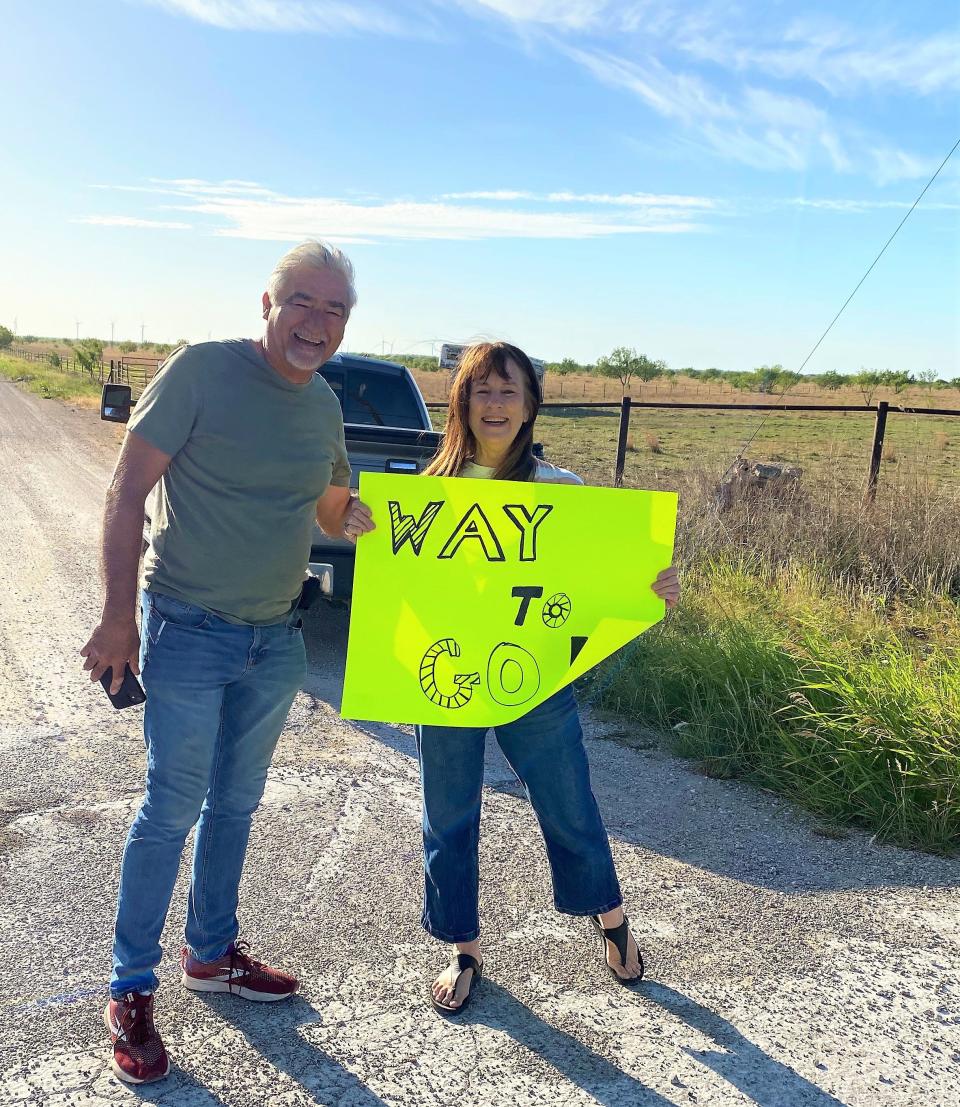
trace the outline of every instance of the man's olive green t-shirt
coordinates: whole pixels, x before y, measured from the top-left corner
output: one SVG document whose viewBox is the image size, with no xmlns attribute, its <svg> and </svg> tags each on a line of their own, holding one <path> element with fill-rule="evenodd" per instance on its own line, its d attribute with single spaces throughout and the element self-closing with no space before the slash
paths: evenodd
<svg viewBox="0 0 960 1107">
<path fill-rule="evenodd" d="M 331 484 L 349 487 L 350 475 L 340 405 L 329 385 L 316 373 L 306 386 L 289 382 L 272 368 L 251 340 L 200 343 L 175 353 L 146 388 L 135 407 L 127 428 L 173 458 L 158 489 L 152 520 L 151 545 L 144 559 L 142 585 L 147 588 L 195 604 L 235 622 L 263 625 L 282 620 L 299 595 L 309 556 L 317 500 Z"/>
</svg>

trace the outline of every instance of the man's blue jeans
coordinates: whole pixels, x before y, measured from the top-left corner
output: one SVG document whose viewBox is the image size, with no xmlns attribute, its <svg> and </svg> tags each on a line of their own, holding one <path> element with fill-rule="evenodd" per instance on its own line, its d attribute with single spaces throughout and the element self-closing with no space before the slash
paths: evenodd
<svg viewBox="0 0 960 1107">
<path fill-rule="evenodd" d="M 147 763 L 145 798 L 129 832 L 123 856 L 115 933 L 111 990 L 115 997 L 134 990 L 148 992 L 159 986 L 155 970 L 161 956 L 160 941 L 187 833 L 197 823 L 185 939 L 194 956 L 208 962 L 223 956 L 238 934 L 238 890 L 252 817 L 262 796 L 271 758 L 291 704 L 305 674 L 305 651 L 296 611 L 283 623 L 258 627 L 230 623 L 198 607 L 153 591 L 142 593 L 141 678 L 147 696 L 144 723 Z"/>
<path fill-rule="evenodd" d="M 518 720 L 495 728 L 497 742 L 526 790 L 542 829 L 553 880 L 555 906 L 559 912 L 580 916 L 603 913 L 621 905 L 622 899 L 606 833 L 590 784 L 589 769 L 574 695 L 568 686 Z M 425 889 L 422 924 L 429 933 L 446 942 L 467 942 L 478 938 L 479 837 L 486 729 L 419 725 L 416 730 L 422 782 Z"/>
</svg>

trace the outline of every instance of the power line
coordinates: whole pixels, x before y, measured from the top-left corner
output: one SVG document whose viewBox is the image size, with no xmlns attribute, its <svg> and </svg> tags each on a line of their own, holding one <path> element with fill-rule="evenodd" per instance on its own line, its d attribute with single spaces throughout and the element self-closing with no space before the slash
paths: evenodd
<svg viewBox="0 0 960 1107">
<path fill-rule="evenodd" d="M 924 195 L 932 185 L 949 160 L 960 145 L 960 139 L 958 139 L 930 178 L 900 222 L 871 263 L 843 304 L 802 362 L 796 372 L 801 374 L 803 369 L 829 333 L 915 209 Z M 741 448 L 731 465 L 724 474 L 724 478 L 743 456 L 772 413 L 767 413 L 762 418 L 752 434 Z M 786 386 L 780 397 L 781 401 L 797 381 L 795 380 Z M 776 410 L 776 406 L 771 404 L 772 410 Z"/>
</svg>

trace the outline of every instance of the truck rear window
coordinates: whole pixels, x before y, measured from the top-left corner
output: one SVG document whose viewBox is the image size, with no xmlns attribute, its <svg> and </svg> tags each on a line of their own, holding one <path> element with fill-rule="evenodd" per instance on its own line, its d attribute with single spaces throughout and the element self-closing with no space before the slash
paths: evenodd
<svg viewBox="0 0 960 1107">
<path fill-rule="evenodd" d="M 321 374 L 328 382 L 340 402 L 345 422 L 350 423 L 423 429 L 423 419 L 410 386 L 404 377 L 349 368 L 341 369 L 321 370 Z"/>
</svg>

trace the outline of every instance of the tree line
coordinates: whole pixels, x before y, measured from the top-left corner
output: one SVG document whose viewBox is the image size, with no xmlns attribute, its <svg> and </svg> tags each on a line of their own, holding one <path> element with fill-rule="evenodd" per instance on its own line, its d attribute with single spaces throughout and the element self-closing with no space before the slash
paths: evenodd
<svg viewBox="0 0 960 1107">
<path fill-rule="evenodd" d="M 620 346 L 592 364 L 579 363 L 569 358 L 546 364 L 547 371 L 562 375 L 575 374 L 591 374 L 619 380 L 624 392 L 636 382 L 642 391 L 643 384 L 659 379 L 673 385 L 682 377 L 696 381 L 726 383 L 739 391 L 784 394 L 801 381 L 812 383 L 828 391 L 854 388 L 862 393 L 866 404 L 872 404 L 875 393 L 881 388 L 891 389 L 898 395 L 911 385 L 938 388 L 956 387 L 958 382 L 941 379 L 935 370 L 923 370 L 915 374 L 901 370 L 878 370 L 862 367 L 855 373 L 841 373 L 835 370 L 805 375 L 789 370 L 778 364 L 761 366 L 749 371 L 725 371 L 718 368 L 696 369 L 692 367 L 672 369 L 661 359 L 654 359 L 631 348 Z"/>
<path fill-rule="evenodd" d="M 593 363 L 582 363 L 570 358 L 545 363 L 546 372 L 559 375 L 590 375 L 620 380 L 623 391 L 638 384 L 641 396 L 644 384 L 658 379 L 674 385 L 682 378 L 710 383 L 724 383 L 740 391 L 778 394 L 787 392 L 800 381 L 812 383 L 826 390 L 855 389 L 863 393 L 865 404 L 871 404 L 879 388 L 891 389 L 898 395 L 911 385 L 938 388 L 958 387 L 958 382 L 941 379 L 935 370 L 924 370 L 915 374 L 899 370 L 876 370 L 863 367 L 853 374 L 831 370 L 818 374 L 803 375 L 777 364 L 761 366 L 749 371 L 725 371 L 718 368 L 697 369 L 690 367 L 671 369 L 663 359 L 654 359 L 629 347 L 619 346 Z M 437 358 L 429 355 L 391 355 L 390 360 L 421 371 L 441 372 Z M 370 353 L 362 355 L 376 358 L 381 355 Z"/>
<path fill-rule="evenodd" d="M 862 394 L 866 404 L 870 405 L 879 388 L 892 389 L 897 396 L 912 385 L 938 389 L 958 387 L 959 382 L 942 379 L 935 370 L 923 370 L 916 373 L 890 369 L 878 370 L 861 367 L 857 372 L 845 373 L 831 370 L 818 374 L 801 375 L 778 364 L 760 366 L 749 371 L 725 371 L 718 368 L 697 369 L 690 367 L 671 369 L 663 359 L 654 359 L 627 346 L 619 346 L 593 363 L 581 363 L 571 358 L 546 363 L 546 372 L 559 375 L 592 375 L 620 380 L 623 391 L 637 384 L 642 395 L 643 385 L 657 379 L 674 385 L 682 378 L 709 383 L 725 383 L 739 391 L 784 394 L 800 381 L 812 383 L 825 390 L 856 389 Z M 71 339 L 46 339 L 25 335 L 16 339 L 25 344 L 40 342 L 57 342 L 73 350 L 78 362 L 87 369 L 102 362 L 105 345 L 101 340 L 89 338 L 77 342 Z M 141 343 L 126 341 L 116 344 L 122 353 L 150 352 L 162 357 L 188 342 L 184 338 L 174 343 Z M 438 358 L 428 355 L 392 355 L 391 360 L 422 371 L 439 371 Z M 0 349 L 8 348 L 17 337 L 8 327 L 0 325 Z M 48 358 L 53 366 L 59 364 L 59 355 L 51 353 Z"/>
<path fill-rule="evenodd" d="M 29 335 L 15 335 L 8 327 L 0 325 L 0 349 L 7 348 L 15 341 L 27 345 L 40 343 L 60 345 L 72 350 L 79 358 L 79 351 L 86 353 L 93 351 L 101 361 L 104 351 L 109 344 L 102 340 L 94 338 L 85 338 L 78 341 L 70 338 L 59 338 Z M 132 353 L 136 352 L 151 353 L 163 357 L 180 347 L 189 344 L 185 338 L 172 343 L 123 341 L 115 343 L 112 348 L 118 349 L 123 353 Z"/>
</svg>

